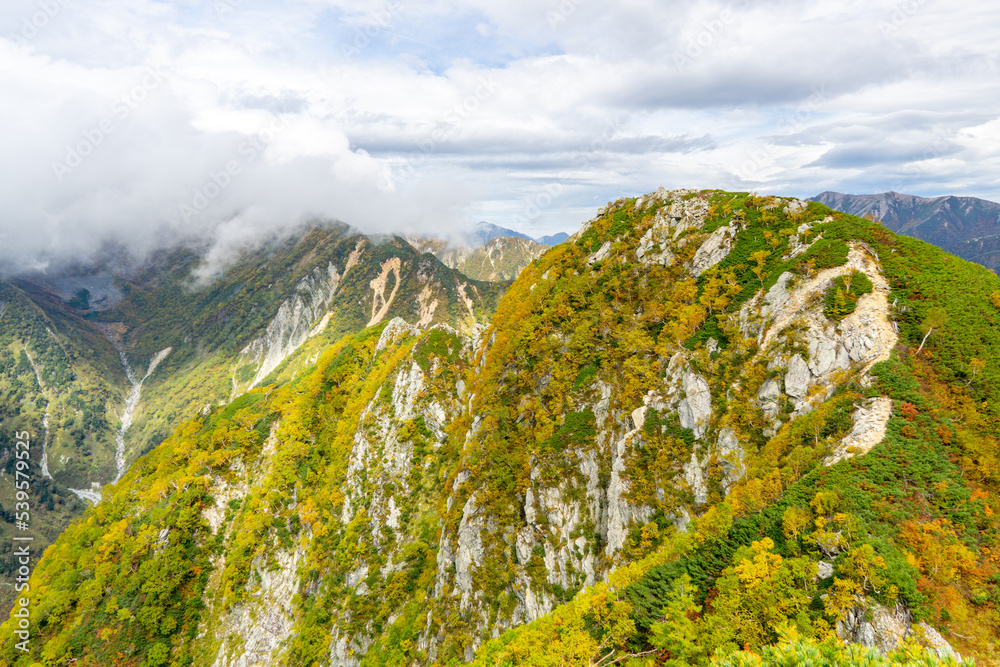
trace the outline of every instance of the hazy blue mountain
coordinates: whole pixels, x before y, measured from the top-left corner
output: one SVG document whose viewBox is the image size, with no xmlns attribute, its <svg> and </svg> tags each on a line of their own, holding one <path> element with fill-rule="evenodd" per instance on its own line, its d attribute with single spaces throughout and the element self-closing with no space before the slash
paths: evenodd
<svg viewBox="0 0 1000 667">
<path fill-rule="evenodd" d="M 494 238 L 503 237 L 516 237 L 534 241 L 533 238 L 520 232 L 500 227 L 491 223 L 479 222 L 475 225 L 475 229 L 469 237 L 470 245 L 477 247 L 485 244 Z"/>
<path fill-rule="evenodd" d="M 933 198 L 927 198 L 893 192 L 865 195 L 851 195 L 827 191 L 810 199 L 852 215 L 873 217 L 895 232 L 909 235 L 934 244 L 952 253 L 995 270 L 1000 268 L 1000 204 L 972 197 L 944 196 Z"/>
<path fill-rule="evenodd" d="M 534 239 L 539 243 L 543 245 L 557 245 L 567 240 L 571 236 L 565 232 L 561 232 L 553 235 L 548 235 Z"/>
</svg>

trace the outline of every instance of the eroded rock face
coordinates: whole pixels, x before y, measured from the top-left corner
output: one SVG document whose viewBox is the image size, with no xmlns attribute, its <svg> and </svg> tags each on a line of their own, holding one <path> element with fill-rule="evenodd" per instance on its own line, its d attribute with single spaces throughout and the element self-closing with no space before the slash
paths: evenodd
<svg viewBox="0 0 1000 667">
<path fill-rule="evenodd" d="M 350 636 L 342 635 L 340 627 L 334 629 L 330 653 L 330 667 L 359 667 L 361 660 L 367 653 L 372 643 L 370 634 L 363 633 Z"/>
<path fill-rule="evenodd" d="M 455 580 L 456 585 L 462 596 L 463 604 L 467 603 L 469 598 L 473 595 L 473 575 L 472 568 L 481 566 L 484 554 L 480 522 L 477 519 L 477 507 L 475 501 L 475 493 L 466 502 L 463 511 L 463 518 L 458 530 L 457 545 L 454 563 L 456 569 Z"/>
<path fill-rule="evenodd" d="M 746 470 L 744 463 L 744 451 L 733 428 L 721 428 L 718 434 L 718 454 L 723 473 L 722 485 L 727 493 L 733 485 L 745 476 Z"/>
<path fill-rule="evenodd" d="M 626 469 L 626 454 L 629 447 L 634 446 L 634 441 L 638 435 L 638 428 L 630 431 L 614 443 L 614 456 L 607 493 L 608 510 L 605 553 L 612 557 L 624 544 L 631 525 L 646 523 L 652 514 L 652 508 L 635 506 L 626 499 L 630 484 L 624 476 Z"/>
<path fill-rule="evenodd" d="M 785 392 L 790 396 L 794 398 L 801 398 L 805 396 L 812 378 L 812 374 L 809 367 L 799 354 L 794 354 L 788 362 L 788 369 L 785 375 L 784 382 Z"/>
<path fill-rule="evenodd" d="M 936 654 L 939 658 L 950 657 L 960 661 L 961 657 L 942 636 L 939 632 L 924 622 L 913 624 L 909 611 L 905 609 L 890 609 L 880 604 L 859 600 L 859 604 L 850 610 L 842 621 L 838 622 L 836 628 L 838 636 L 845 641 L 876 649 L 883 654 L 887 654 L 901 647 L 905 640 L 914 640 L 920 645 Z"/>
<path fill-rule="evenodd" d="M 251 592 L 252 602 L 234 608 L 225 624 L 227 632 L 222 633 L 220 648 L 212 667 L 264 667 L 274 664 L 272 654 L 291 633 L 294 623 L 292 600 L 299 587 L 298 565 L 304 554 L 299 550 L 288 552 L 278 552 L 274 557 L 274 567 L 267 566 L 264 559 L 259 557 L 253 561 L 252 568 L 260 582 L 259 588 Z M 234 634 L 242 640 L 242 646 L 229 646 L 229 640 Z"/>
<path fill-rule="evenodd" d="M 703 438 L 712 415 L 711 394 L 707 380 L 692 371 L 686 371 L 683 376 L 683 389 L 685 396 L 679 401 L 677 409 L 680 422 L 682 427 L 692 429 L 697 439 Z"/>
<path fill-rule="evenodd" d="M 388 346 L 398 344 L 406 338 L 415 336 L 420 333 L 418 328 L 409 325 L 406 321 L 399 317 L 395 317 L 385 327 L 376 346 L 376 352 L 386 349 Z"/>
<path fill-rule="evenodd" d="M 884 438 L 893 409 L 892 400 L 886 397 L 871 398 L 862 406 L 858 407 L 852 416 L 854 424 L 850 433 L 842 439 L 834 451 L 825 461 L 825 465 L 831 465 L 841 460 L 855 456 L 867 453 Z"/>
<path fill-rule="evenodd" d="M 612 246 L 611 241 L 607 241 L 595 252 L 590 256 L 588 258 L 587 262 L 590 266 L 606 259 L 610 252 Z"/>
<path fill-rule="evenodd" d="M 318 331 L 314 330 L 314 324 L 323 317 L 339 286 L 342 276 L 331 262 L 324 273 L 319 267 L 310 275 L 302 279 L 296 287 L 297 293 L 294 298 L 283 302 L 274 318 L 269 324 L 264 335 L 253 341 L 241 351 L 242 363 L 256 364 L 258 369 L 249 386 L 256 385 L 268 375 L 299 346 Z"/>
<path fill-rule="evenodd" d="M 690 267 L 691 274 L 697 277 L 726 258 L 732 249 L 738 228 L 734 225 L 727 225 L 716 230 L 702 243 L 695 255 Z"/>
<path fill-rule="evenodd" d="M 737 318 L 742 331 L 757 336 L 760 351 L 758 356 L 768 359 L 768 368 L 785 368 L 781 380 L 769 378 L 759 388 L 757 395 L 762 410 L 773 422 L 767 433 L 776 432 L 781 423 L 777 421 L 786 397 L 793 402 L 792 418 L 806 413 L 828 397 L 833 388 L 843 380 L 844 373 L 857 372 L 866 383 L 866 374 L 874 364 L 888 359 L 898 339 L 890 319 L 889 286 L 874 257 L 860 243 L 851 243 L 846 265 L 820 271 L 815 276 L 793 285 L 794 275 L 784 273 L 767 293 L 756 297 L 743 306 Z M 856 310 L 838 323 L 830 322 L 823 314 L 823 296 L 835 277 L 846 275 L 852 271 L 861 271 L 873 283 L 873 291 L 859 298 Z M 841 450 L 846 455 L 849 447 L 856 447 L 858 451 L 868 451 L 885 433 L 876 426 L 881 418 L 888 419 L 884 403 L 878 403 L 879 408 L 873 413 L 862 411 L 855 416 L 864 419 L 861 429 L 875 428 L 865 437 L 860 430 Z M 790 331 L 805 343 L 809 355 L 782 353 Z"/>
</svg>

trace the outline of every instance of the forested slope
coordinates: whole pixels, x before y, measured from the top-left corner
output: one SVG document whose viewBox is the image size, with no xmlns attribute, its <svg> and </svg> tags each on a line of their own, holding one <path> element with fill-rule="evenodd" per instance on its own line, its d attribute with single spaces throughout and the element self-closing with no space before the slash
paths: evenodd
<svg viewBox="0 0 1000 667">
<path fill-rule="evenodd" d="M 30 476 L 36 494 L 29 531 L 39 554 L 85 506 L 70 490 L 92 502 L 137 459 L 202 410 L 225 404 L 282 366 L 297 349 L 310 341 L 321 346 L 398 314 L 424 326 L 443 321 L 470 331 L 488 318 L 505 286 L 472 281 L 395 237 L 371 239 L 344 225 L 325 225 L 248 249 L 207 279 L 199 278 L 206 262 L 203 253 L 188 249 L 163 252 L 142 268 L 111 276 L 88 269 L 74 282 L 114 281 L 117 297 L 93 308 L 84 289 L 72 299 L 56 290 L 60 278 L 27 276 L 0 283 L 0 434 L 5 475 L 0 481 L 0 613 L 14 597 L 15 562 L 11 537 L 24 532 L 15 527 L 14 432 L 31 432 Z"/>
<path fill-rule="evenodd" d="M 333 333 L 309 340 L 260 387 L 187 423 L 146 456 L 49 550 L 32 579 L 31 603 L 39 639 L 24 657 L 7 641 L 0 655 L 15 665 L 78 659 L 77 665 L 432 664 L 476 660 L 482 664 L 610 664 L 627 658 L 697 664 L 736 650 L 760 651 L 784 637 L 792 643 L 779 651 L 815 650 L 793 642 L 862 641 L 887 654 L 897 648 L 995 660 L 997 638 L 997 420 L 1000 415 L 1000 279 L 926 244 L 816 204 L 732 192 L 664 191 L 612 203 L 570 240 L 531 263 L 510 287 L 485 330 L 381 322 L 335 341 Z M 827 646 L 817 664 L 838 654 Z"/>
</svg>

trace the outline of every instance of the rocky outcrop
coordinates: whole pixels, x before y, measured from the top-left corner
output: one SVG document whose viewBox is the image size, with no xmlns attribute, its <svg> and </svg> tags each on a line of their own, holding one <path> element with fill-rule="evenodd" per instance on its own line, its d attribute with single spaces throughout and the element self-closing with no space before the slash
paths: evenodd
<svg viewBox="0 0 1000 667">
<path fill-rule="evenodd" d="M 212 667 L 265 667 L 275 664 L 275 651 L 291 633 L 294 623 L 292 600 L 299 587 L 298 565 L 304 555 L 301 551 L 277 552 L 272 566 L 268 566 L 262 556 L 253 561 L 252 567 L 260 586 L 250 592 L 251 601 L 234 608 L 225 624 L 226 632 L 221 634 L 220 648 Z M 239 642 L 236 646 L 230 644 L 233 637 L 238 637 Z"/>
<path fill-rule="evenodd" d="M 300 280 L 296 287 L 296 296 L 282 303 L 263 335 L 250 343 L 241 350 L 240 366 L 251 364 L 258 368 L 248 387 L 259 383 L 304 342 L 318 333 L 313 327 L 324 315 L 338 288 L 343 276 L 331 262 L 325 271 L 317 267 L 312 273 Z"/>
<path fill-rule="evenodd" d="M 367 653 L 372 643 L 371 634 L 356 634 L 349 636 L 343 633 L 337 626 L 334 630 L 330 653 L 330 667 L 359 667 L 361 660 Z"/>
<path fill-rule="evenodd" d="M 878 603 L 870 603 L 860 600 L 858 604 L 846 613 L 844 619 L 838 622 L 836 628 L 838 636 L 845 641 L 876 649 L 883 654 L 887 654 L 901 647 L 906 640 L 914 641 L 940 658 L 950 657 L 961 661 L 961 657 L 941 635 L 938 631 L 924 622 L 914 624 L 908 610 L 898 607 L 892 610 Z"/>
<path fill-rule="evenodd" d="M 683 397 L 678 401 L 677 412 L 682 428 L 691 428 L 697 440 L 703 438 L 707 429 L 712 416 L 712 401 L 709 386 L 705 379 L 692 371 L 688 370 L 683 373 L 682 380 Z"/>
<path fill-rule="evenodd" d="M 636 506 L 628 500 L 629 483 L 626 477 L 626 456 L 628 448 L 634 446 L 639 434 L 642 424 L 640 424 L 614 443 L 613 448 L 614 457 L 607 492 L 607 521 L 605 554 L 613 557 L 624 545 L 632 524 L 641 524 L 647 522 L 653 513 L 653 509 L 649 507 Z"/>
<path fill-rule="evenodd" d="M 606 241 L 601 247 L 587 258 L 587 264 L 592 266 L 604 260 L 609 256 L 612 246 L 611 241 Z"/>
<path fill-rule="evenodd" d="M 718 228 L 707 237 L 697 251 L 690 265 L 690 271 L 693 276 L 697 277 L 726 258 L 732 249 L 738 229 L 734 224 Z"/>
<path fill-rule="evenodd" d="M 822 271 L 793 285 L 794 274 L 784 272 L 766 294 L 759 295 L 744 305 L 737 317 L 740 328 L 747 335 L 756 336 L 759 347 L 758 358 L 763 359 L 771 371 L 783 371 L 779 377 L 766 378 L 757 392 L 758 403 L 766 416 L 773 420 L 768 432 L 773 433 L 781 426 L 777 419 L 786 397 L 793 402 L 792 418 L 805 413 L 827 397 L 846 372 L 857 372 L 864 383 L 867 372 L 874 364 L 888 359 L 898 339 L 890 318 L 889 287 L 878 266 L 876 258 L 860 243 L 851 243 L 845 265 Z M 855 311 L 836 324 L 823 315 L 823 298 L 834 278 L 846 275 L 853 271 L 864 273 L 873 284 L 873 291 L 859 298 Z M 791 339 L 802 341 L 808 354 L 785 351 Z M 879 438 L 868 445 L 868 449 L 885 434 L 876 429 L 871 436 Z"/>
<path fill-rule="evenodd" d="M 831 465 L 842 460 L 867 453 L 884 438 L 889 420 L 892 414 L 893 403 L 891 399 L 885 397 L 871 398 L 862 406 L 858 406 L 852 417 L 854 423 L 851 432 L 840 441 L 833 452 L 825 461 L 825 465 Z"/>
<path fill-rule="evenodd" d="M 721 428 L 719 432 L 717 443 L 718 447 L 718 456 L 722 469 L 722 485 L 727 494 L 733 485 L 745 476 L 746 472 L 744 461 L 744 451 L 740 444 L 735 431 L 731 428 Z"/>
<path fill-rule="evenodd" d="M 397 345 L 407 338 L 414 336 L 419 335 L 419 329 L 411 326 L 404 320 L 399 317 L 395 317 L 386 326 L 383 331 L 376 346 L 376 352 L 383 350 L 392 345 Z"/>
</svg>

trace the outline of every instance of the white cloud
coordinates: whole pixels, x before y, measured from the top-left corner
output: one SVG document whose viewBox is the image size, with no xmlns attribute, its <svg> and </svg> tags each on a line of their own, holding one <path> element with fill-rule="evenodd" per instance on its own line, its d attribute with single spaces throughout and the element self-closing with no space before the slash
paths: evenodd
<svg viewBox="0 0 1000 667">
<path fill-rule="evenodd" d="M 0 59 L 0 265 L 7 269 L 89 257 L 110 243 L 123 243 L 139 255 L 169 239 L 214 238 L 220 260 L 237 245 L 315 217 L 338 218 L 372 231 L 438 229 L 481 219 L 539 234 L 575 227 L 605 201 L 666 185 L 754 189 L 806 196 L 828 189 L 872 192 L 890 188 L 921 194 L 955 193 L 1000 199 L 992 168 L 1000 161 L 997 16 L 989 2 L 968 0 L 959 8 L 928 0 L 859 2 L 760 0 L 602 3 L 594 0 L 437 0 L 417 5 L 394 0 L 203 1 L 9 0 L 0 11 Z"/>
</svg>

